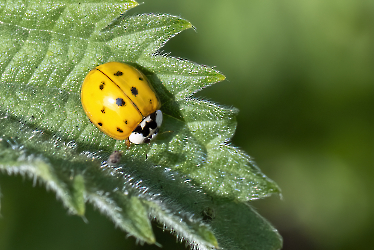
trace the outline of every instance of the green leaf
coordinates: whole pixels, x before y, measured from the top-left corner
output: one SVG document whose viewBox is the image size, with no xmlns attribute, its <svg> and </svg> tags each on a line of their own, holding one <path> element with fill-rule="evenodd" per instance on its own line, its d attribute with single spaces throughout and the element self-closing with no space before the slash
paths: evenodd
<svg viewBox="0 0 374 250">
<path fill-rule="evenodd" d="M 1 1 L 0 6 L 0 170 L 9 174 L 21 174 L 42 182 L 54 191 L 71 213 L 84 216 L 86 200 L 93 204 L 119 227 L 140 240 L 151 244 L 156 242 L 149 219 L 155 219 L 181 239 L 200 249 L 277 249 L 281 248 L 281 238 L 271 225 L 245 204 L 251 200 L 266 197 L 280 191 L 277 185 L 261 173 L 249 156 L 229 143 L 235 131 L 237 110 L 191 97 L 195 92 L 226 78 L 214 69 L 183 60 L 160 55 L 158 51 L 167 41 L 180 32 L 193 26 L 187 21 L 176 16 L 147 14 L 132 16 L 122 15 L 125 11 L 137 5 L 135 1 L 112 0 L 105 3 L 98 1 L 25 1 Z M 146 145 L 133 145 L 128 149 L 123 141 L 117 141 L 100 132 L 86 117 L 80 103 L 80 87 L 86 74 L 94 67 L 109 61 L 126 62 L 141 70 L 149 79 L 161 101 L 164 120 L 160 135 L 153 143 Z M 122 158 L 114 165 L 108 165 L 107 160 L 114 151 L 122 151 Z"/>
</svg>

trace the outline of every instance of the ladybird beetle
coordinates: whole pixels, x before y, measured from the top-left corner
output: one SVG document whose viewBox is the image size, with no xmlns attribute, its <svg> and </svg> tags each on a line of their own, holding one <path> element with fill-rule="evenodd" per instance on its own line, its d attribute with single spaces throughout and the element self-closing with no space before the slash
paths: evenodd
<svg viewBox="0 0 374 250">
<path fill-rule="evenodd" d="M 161 105 L 152 87 L 143 73 L 128 64 L 117 62 L 110 62 L 101 65 L 90 71 L 84 79 L 81 89 L 81 102 L 84 110 L 91 122 L 107 135 L 118 140 L 128 140 L 135 144 L 148 143 L 155 138 L 162 123 L 162 113 L 159 109 Z"/>
</svg>

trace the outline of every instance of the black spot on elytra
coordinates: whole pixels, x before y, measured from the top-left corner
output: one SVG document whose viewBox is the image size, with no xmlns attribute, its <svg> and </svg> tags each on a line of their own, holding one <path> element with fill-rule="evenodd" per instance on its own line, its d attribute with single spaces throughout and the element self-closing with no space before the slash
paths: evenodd
<svg viewBox="0 0 374 250">
<path fill-rule="evenodd" d="M 106 82 L 101 82 L 100 87 L 99 85 L 100 90 L 103 90 L 105 83 Z"/>
<path fill-rule="evenodd" d="M 125 105 L 125 101 L 121 98 L 117 98 L 116 100 L 116 104 L 119 106 L 124 106 Z"/>
<path fill-rule="evenodd" d="M 119 76 L 123 75 L 123 72 L 119 71 L 116 71 L 118 72 L 114 73 L 115 76 Z"/>
<path fill-rule="evenodd" d="M 123 133 L 123 130 L 117 127 L 117 131 L 121 133 Z"/>
<path fill-rule="evenodd" d="M 143 81 L 143 78 L 141 77 L 138 78 L 140 79 L 138 80 Z"/>
<path fill-rule="evenodd" d="M 132 87 L 131 89 L 131 93 L 136 97 L 138 95 L 138 91 L 136 87 Z"/>
<path fill-rule="evenodd" d="M 105 108 L 104 106 L 101 110 L 101 113 L 105 114 Z"/>
<path fill-rule="evenodd" d="M 126 120 L 123 122 L 126 124 L 128 124 L 128 121 Z"/>
<path fill-rule="evenodd" d="M 150 104 L 152 104 L 152 99 L 150 99 Z"/>
<path fill-rule="evenodd" d="M 100 126 L 104 125 L 100 122 L 97 124 Z"/>
</svg>

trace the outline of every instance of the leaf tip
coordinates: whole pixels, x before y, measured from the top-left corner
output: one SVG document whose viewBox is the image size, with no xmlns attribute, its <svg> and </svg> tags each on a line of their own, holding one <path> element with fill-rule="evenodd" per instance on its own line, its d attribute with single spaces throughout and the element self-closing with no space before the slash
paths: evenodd
<svg viewBox="0 0 374 250">
<path fill-rule="evenodd" d="M 162 245 L 158 243 L 157 244 L 156 239 L 154 235 L 151 236 L 153 237 L 149 237 L 147 243 L 151 244 L 155 244 L 156 246 L 160 246 Z"/>
<path fill-rule="evenodd" d="M 219 83 L 220 81 L 224 81 L 226 78 L 224 75 L 219 73 L 218 75 L 218 79 Z"/>
</svg>

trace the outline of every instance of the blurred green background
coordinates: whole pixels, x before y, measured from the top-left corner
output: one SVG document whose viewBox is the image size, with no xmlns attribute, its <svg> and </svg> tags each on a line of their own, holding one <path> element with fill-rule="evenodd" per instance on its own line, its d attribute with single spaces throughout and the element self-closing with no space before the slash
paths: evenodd
<svg viewBox="0 0 374 250">
<path fill-rule="evenodd" d="M 238 127 L 233 143 L 241 148 L 254 158 L 264 173 L 279 184 L 283 191 L 283 200 L 274 197 L 252 202 L 253 206 L 276 227 L 284 238 L 284 249 L 371 249 L 374 244 L 373 230 L 374 214 L 373 188 L 374 158 L 374 1 L 318 0 L 231 1 L 223 0 L 208 1 L 198 0 L 143 0 L 144 4 L 134 9 L 130 13 L 154 12 L 178 15 L 190 21 L 198 29 L 183 32 L 174 38 L 163 48 L 164 52 L 202 64 L 213 66 L 227 76 L 227 80 L 201 91 L 198 95 L 222 104 L 239 108 Z M 81 218 L 67 215 L 60 202 L 56 202 L 53 192 L 47 192 L 39 185 L 31 190 L 32 182 L 18 177 L 1 177 L 1 210 L 3 217 L 0 221 L 0 249 L 159 249 L 153 246 L 138 246 L 132 237 L 128 238 L 109 221 L 89 206 L 87 213 L 88 225 Z M 176 243 L 176 239 L 155 226 L 157 240 L 167 249 L 185 249 L 184 244 Z"/>
</svg>

